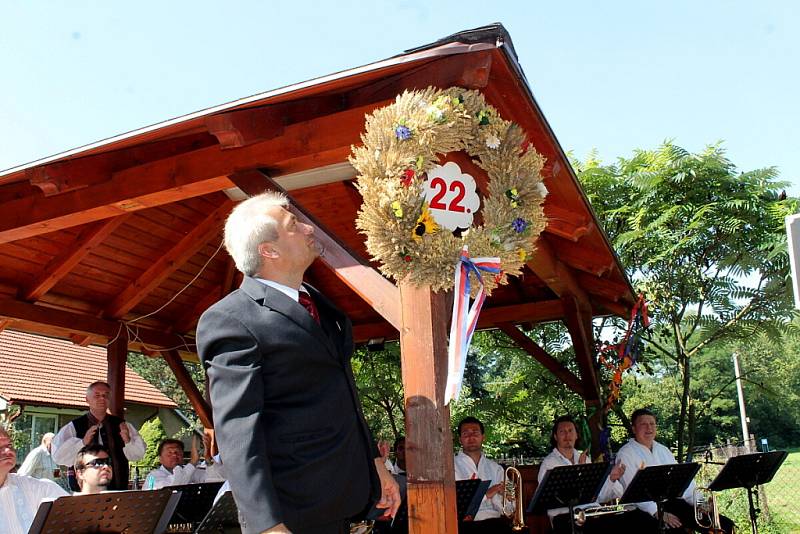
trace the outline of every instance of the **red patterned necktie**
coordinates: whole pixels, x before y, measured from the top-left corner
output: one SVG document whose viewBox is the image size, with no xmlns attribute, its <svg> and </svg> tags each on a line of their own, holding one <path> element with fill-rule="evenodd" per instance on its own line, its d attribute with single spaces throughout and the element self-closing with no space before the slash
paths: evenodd
<svg viewBox="0 0 800 534">
<path fill-rule="evenodd" d="M 316 307 L 314 303 L 309 294 L 303 291 L 299 292 L 298 300 L 301 305 L 306 308 L 306 309 L 314 320 L 320 325 L 320 320 L 318 312 Z"/>
</svg>

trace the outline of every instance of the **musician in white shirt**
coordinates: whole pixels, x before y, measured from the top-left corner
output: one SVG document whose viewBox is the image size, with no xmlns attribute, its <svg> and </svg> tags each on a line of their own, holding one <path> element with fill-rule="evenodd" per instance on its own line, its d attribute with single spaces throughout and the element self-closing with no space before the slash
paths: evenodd
<svg viewBox="0 0 800 534">
<path fill-rule="evenodd" d="M 549 470 L 560 466 L 590 463 L 588 451 L 581 452 L 576 446 L 578 438 L 577 427 L 573 418 L 569 414 L 555 419 L 551 435 L 552 452 L 543 460 L 539 470 L 538 479 L 540 483 Z M 592 516 L 587 518 L 582 528 L 583 533 L 622 532 L 646 532 L 654 529 L 658 525 L 652 517 L 638 510 L 617 514 Z M 594 507 L 621 497 L 624 492 L 619 480 L 625 471 L 625 464 L 616 464 L 599 492 L 598 502 L 581 505 L 580 508 Z M 556 533 L 567 533 L 572 531 L 568 507 L 549 509 L 547 514 Z"/>
<path fill-rule="evenodd" d="M 145 482 L 144 489 L 158 489 L 168 486 L 173 486 L 204 482 L 206 478 L 206 470 L 197 466 L 193 461 L 183 466 L 184 444 L 178 439 L 165 439 L 159 445 L 158 452 L 161 465 L 158 469 L 152 470 L 148 475 Z"/>
<path fill-rule="evenodd" d="M 472 479 L 489 480 L 490 486 L 485 495 L 474 518 L 470 521 L 466 521 L 460 524 L 460 532 L 489 532 L 493 533 L 510 532 L 510 525 L 503 516 L 513 512 L 513 502 L 507 502 L 505 511 L 503 505 L 503 490 L 504 470 L 499 464 L 487 458 L 482 451 L 482 445 L 485 439 L 485 431 L 483 423 L 474 417 L 467 417 L 458 424 L 458 434 L 462 449 L 454 458 L 455 481 Z"/>
<path fill-rule="evenodd" d="M 626 464 L 626 469 L 621 479 L 622 485 L 627 488 L 639 469 L 651 466 L 673 464 L 677 463 L 669 449 L 655 440 L 657 433 L 657 421 L 654 413 L 647 409 L 642 408 L 634 411 L 631 416 L 631 422 L 633 437 L 617 452 L 617 461 Z M 698 532 L 705 532 L 709 529 L 702 529 L 697 525 L 694 515 L 694 494 L 696 487 L 692 480 L 680 499 L 673 499 L 665 503 L 663 518 L 665 525 L 676 532 L 684 532 L 683 527 L 692 528 Z M 651 501 L 636 503 L 640 509 L 655 517 L 657 513 L 657 504 Z M 734 523 L 727 517 L 720 515 L 721 528 L 728 534 L 733 531 Z"/>
<path fill-rule="evenodd" d="M 66 491 L 50 480 L 41 479 L 10 473 L 16 464 L 16 453 L 8 433 L 4 428 L 0 426 L 0 531 L 4 534 L 24 534 L 28 532 L 40 504 L 44 499 L 55 498 L 68 495 Z"/>
</svg>

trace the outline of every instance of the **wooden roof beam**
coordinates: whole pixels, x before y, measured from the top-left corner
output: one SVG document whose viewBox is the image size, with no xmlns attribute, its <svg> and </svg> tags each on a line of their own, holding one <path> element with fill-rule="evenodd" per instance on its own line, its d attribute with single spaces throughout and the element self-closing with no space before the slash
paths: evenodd
<svg viewBox="0 0 800 534">
<path fill-rule="evenodd" d="M 108 320 L 81 313 L 76 313 L 9 298 L 0 298 L 0 320 L 15 320 L 15 328 L 19 325 L 19 330 L 37 332 L 35 325 L 42 325 L 64 337 L 68 337 L 72 333 L 98 337 L 108 340 L 115 338 L 125 326 L 118 321 Z M 145 327 L 135 325 L 131 327 L 134 331 L 132 342 L 141 343 L 158 348 L 185 347 L 187 351 L 195 351 L 194 342 L 178 335 L 162 332 Z"/>
<path fill-rule="evenodd" d="M 499 330 L 503 332 L 517 344 L 520 348 L 526 352 L 547 369 L 557 378 L 569 388 L 583 398 L 584 394 L 584 389 L 579 379 L 573 373 L 520 330 L 513 324 L 508 323 L 498 325 Z"/>
<path fill-rule="evenodd" d="M 583 398 L 588 402 L 599 402 L 600 396 L 600 388 L 595 366 L 595 355 L 592 322 L 592 311 L 587 302 L 582 302 L 573 295 L 565 295 L 562 299 L 566 313 L 564 318 L 573 343 L 576 359 L 580 372 L 584 395 Z"/>
<path fill-rule="evenodd" d="M 170 250 L 155 262 L 136 280 L 113 300 L 105 310 L 107 317 L 120 318 L 133 308 L 146 296 L 183 265 L 212 239 L 219 234 L 221 226 L 233 206 L 233 201 L 227 199 L 196 226 Z"/>
<path fill-rule="evenodd" d="M 123 215 L 92 224 L 83 229 L 71 244 L 64 249 L 61 254 L 54 257 L 42 270 L 38 277 L 25 288 L 21 289 L 18 297 L 29 302 L 38 300 L 85 258 L 92 250 L 100 244 L 127 219 L 129 215 Z"/>
<path fill-rule="evenodd" d="M 477 329 L 481 330 L 498 327 L 502 324 L 537 323 L 561 320 L 564 314 L 563 304 L 561 300 L 549 300 L 536 302 L 510 305 L 504 306 L 484 307 L 479 316 Z M 353 335 L 355 343 L 363 343 L 372 338 L 378 338 L 397 339 L 397 331 L 385 322 L 368 323 L 354 324 Z"/>
<path fill-rule="evenodd" d="M 550 243 L 544 236 L 540 236 L 536 242 L 534 254 L 526 264 L 557 296 L 562 297 L 566 295 L 575 295 L 584 301 L 588 302 L 588 297 L 586 293 L 577 281 L 575 276 L 571 269 L 556 256 Z"/>
<path fill-rule="evenodd" d="M 544 209 L 547 220 L 547 224 L 545 232 L 576 242 L 590 231 L 594 227 L 594 223 L 588 217 L 556 205 L 545 201 Z"/>
<path fill-rule="evenodd" d="M 175 321 L 171 330 L 180 333 L 187 333 L 194 329 L 201 314 L 228 292 L 223 290 L 223 286 L 217 286 L 205 292 L 202 298 L 196 301 L 194 305 L 185 312 L 180 318 Z"/>
<path fill-rule="evenodd" d="M 362 263 L 355 254 L 339 241 L 299 205 L 293 204 L 299 221 L 315 226 L 315 238 L 325 249 L 320 259 L 332 270 L 334 274 L 394 327 L 399 331 L 401 325 L 399 289 L 370 266 Z M 252 170 L 234 174 L 230 178 L 240 189 L 250 196 L 256 195 L 268 190 L 283 191 L 280 186 L 259 171 Z"/>
<path fill-rule="evenodd" d="M 285 160 L 334 149 L 349 150 L 349 145 L 359 142 L 359 134 L 363 127 L 364 114 L 370 112 L 375 105 L 345 111 L 287 127 L 283 136 L 245 147 L 221 152 L 217 145 L 166 158 L 113 173 L 110 180 L 81 190 L 43 198 L 28 197 L 6 203 L 0 215 L 0 243 L 8 242 L 62 229 L 222 190 L 232 186 L 228 176 L 239 169 L 266 166 L 271 162 Z"/>
<path fill-rule="evenodd" d="M 212 411 L 210 406 L 203 396 L 190 374 L 176 350 L 161 351 L 162 356 L 173 372 L 179 384 L 182 388 L 204 427 L 209 429 L 213 428 Z"/>
</svg>

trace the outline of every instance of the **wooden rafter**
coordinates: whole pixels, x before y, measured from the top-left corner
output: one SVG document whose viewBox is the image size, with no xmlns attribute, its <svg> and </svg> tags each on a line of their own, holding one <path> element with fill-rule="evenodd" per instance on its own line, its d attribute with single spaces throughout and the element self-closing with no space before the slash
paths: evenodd
<svg viewBox="0 0 800 534">
<path fill-rule="evenodd" d="M 515 325 L 509 323 L 498 325 L 498 328 L 512 339 L 520 348 L 524 350 L 553 374 L 557 378 L 563 382 L 568 387 L 583 398 L 584 396 L 584 389 L 579 378 L 525 334 L 518 329 Z"/>
<path fill-rule="evenodd" d="M 187 396 L 203 426 L 208 429 L 213 428 L 212 412 L 209 404 L 208 404 L 183 363 L 177 351 L 171 350 L 162 352 L 163 357 L 173 372 L 179 384 Z"/>
<path fill-rule="evenodd" d="M 14 299 L 0 298 L 0 319 L 15 320 L 15 328 L 24 331 L 41 331 L 36 326 L 46 325 L 51 333 L 67 338 L 74 333 L 92 336 L 97 336 L 105 340 L 109 340 L 117 337 L 121 330 L 125 330 L 125 326 L 117 321 L 98 318 L 87 314 L 71 312 Z M 187 350 L 194 351 L 194 343 L 178 335 L 163 332 L 140 326 L 133 326 L 135 337 L 134 341 L 158 348 L 181 347 L 188 345 Z"/>
<path fill-rule="evenodd" d="M 565 322 L 571 337 L 584 391 L 584 399 L 588 401 L 600 401 L 600 389 L 595 366 L 595 355 L 592 326 L 592 314 L 591 309 L 586 302 L 582 302 L 571 294 L 563 297 L 565 313 Z"/>
<path fill-rule="evenodd" d="M 510 323 L 516 324 L 529 322 L 536 323 L 555 321 L 559 320 L 563 317 L 564 311 L 562 300 L 552 300 L 501 306 L 484 307 L 479 316 L 477 328 L 482 330 L 497 327 L 501 324 Z M 396 339 L 397 330 L 386 323 L 364 323 L 354 325 L 353 332 L 355 343 L 362 343 L 374 338 Z"/>
<path fill-rule="evenodd" d="M 222 286 L 217 286 L 208 290 L 202 298 L 196 301 L 194 305 L 175 321 L 172 330 L 179 333 L 186 333 L 192 330 L 195 326 L 201 314 L 222 297 L 225 293 Z"/>
<path fill-rule="evenodd" d="M 399 289 L 374 269 L 358 260 L 356 255 L 330 234 L 319 221 L 314 220 L 301 206 L 293 204 L 299 221 L 315 225 L 315 238 L 323 245 L 325 251 L 321 259 L 335 274 L 339 278 L 396 329 L 400 329 Z M 267 190 L 281 190 L 280 186 L 259 171 L 253 170 L 233 174 L 230 180 L 251 197 Z"/>
<path fill-rule="evenodd" d="M 21 291 L 19 296 L 22 300 L 33 301 L 38 300 L 85 258 L 89 253 L 112 233 L 127 219 L 129 215 L 122 215 L 107 220 L 91 224 L 81 231 L 72 244 L 66 247 L 61 254 L 54 257 L 44 268 L 34 281 Z"/>
<path fill-rule="evenodd" d="M 226 200 L 212 212 L 173 247 L 156 261 L 135 281 L 112 301 L 105 311 L 106 316 L 120 319 L 154 289 L 183 265 L 212 239 L 219 234 L 220 228 L 225 218 L 233 207 L 233 201 Z"/>
</svg>

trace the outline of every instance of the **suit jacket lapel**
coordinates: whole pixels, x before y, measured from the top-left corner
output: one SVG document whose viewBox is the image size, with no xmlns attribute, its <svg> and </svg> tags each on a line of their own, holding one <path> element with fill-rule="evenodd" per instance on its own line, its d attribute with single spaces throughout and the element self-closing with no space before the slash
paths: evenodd
<svg viewBox="0 0 800 534">
<path fill-rule="evenodd" d="M 285 316 L 297 324 L 321 342 L 332 356 L 338 360 L 338 351 L 324 331 L 321 325 L 317 323 L 303 306 L 285 294 L 250 277 L 245 276 L 241 285 L 241 289 L 257 302 Z M 317 298 L 319 293 L 315 291 L 315 302 L 319 302 Z"/>
</svg>

